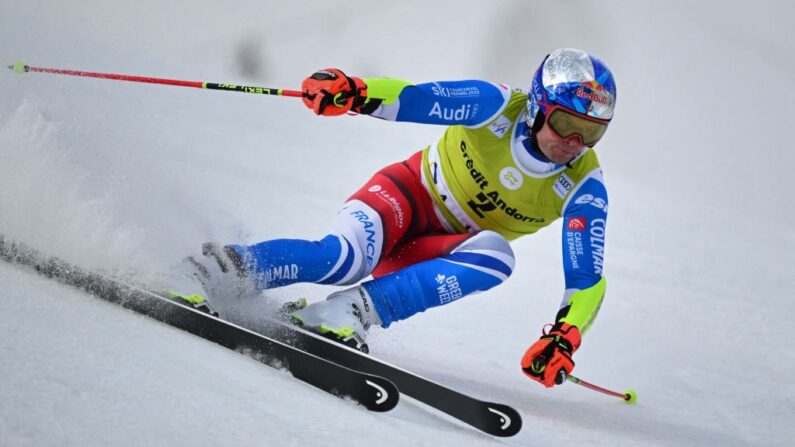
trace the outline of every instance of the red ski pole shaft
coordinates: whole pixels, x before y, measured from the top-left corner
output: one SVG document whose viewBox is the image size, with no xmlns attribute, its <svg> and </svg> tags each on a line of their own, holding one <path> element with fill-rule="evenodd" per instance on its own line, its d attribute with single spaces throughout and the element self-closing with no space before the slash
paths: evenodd
<svg viewBox="0 0 795 447">
<path fill-rule="evenodd" d="M 176 86 L 198 88 L 212 90 L 219 90 L 268 95 L 295 97 L 302 97 L 301 91 L 232 84 L 214 83 L 198 81 L 191 81 L 117 74 L 51 68 L 35 67 L 27 65 L 22 62 L 18 62 L 13 65 L 8 67 L 18 73 L 34 72 L 74 76 L 147 83 Z"/>
<path fill-rule="evenodd" d="M 633 404 L 637 401 L 637 393 L 633 390 L 627 390 L 623 393 L 621 393 L 597 386 L 572 375 L 568 375 L 567 380 L 571 382 L 592 390 L 611 396 L 623 399 L 626 403 Z"/>
</svg>

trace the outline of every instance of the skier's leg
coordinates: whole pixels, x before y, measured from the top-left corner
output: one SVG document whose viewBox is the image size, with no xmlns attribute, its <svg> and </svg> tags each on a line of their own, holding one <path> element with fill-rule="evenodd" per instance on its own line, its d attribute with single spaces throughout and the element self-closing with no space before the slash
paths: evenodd
<svg viewBox="0 0 795 447">
<path fill-rule="evenodd" d="M 376 173 L 364 186 L 350 197 L 333 221 L 331 231 L 320 240 L 280 239 L 263 242 L 249 246 L 231 245 L 224 249 L 231 249 L 243 262 L 243 268 L 254 281 L 255 288 L 261 290 L 302 282 L 343 285 L 352 284 L 371 274 L 383 256 L 388 255 L 401 240 L 431 231 L 438 231 L 441 227 L 433 211 L 429 196 L 422 186 L 420 179 L 420 169 L 421 153 L 417 153 L 406 161 L 390 165 Z"/>
<path fill-rule="evenodd" d="M 349 289 L 334 293 L 325 301 L 318 302 L 291 315 L 308 327 L 325 334 L 330 333 L 345 341 L 355 340 L 354 344 L 362 345 L 366 330 L 370 325 L 389 326 L 392 322 L 404 319 L 429 308 L 447 304 L 465 296 L 487 290 L 501 283 L 510 276 L 514 267 L 514 255 L 507 240 L 496 232 L 483 231 L 473 235 L 438 235 L 421 238 L 411 245 L 416 253 L 417 248 L 422 248 L 427 256 L 434 250 L 451 246 L 450 241 L 459 241 L 447 254 L 435 252 L 441 256 L 406 267 Z"/>
<path fill-rule="evenodd" d="M 402 320 L 433 307 L 451 303 L 463 297 L 487 290 L 504 282 L 512 273 L 515 263 L 514 254 L 508 242 L 504 237 L 493 231 L 481 231 L 459 245 L 448 254 L 410 266 L 362 284 L 373 302 L 383 327 L 389 326 L 392 322 Z"/>
<path fill-rule="evenodd" d="M 314 241 L 298 239 L 278 239 L 261 242 L 250 246 L 232 245 L 228 247 L 234 250 L 242 258 L 249 277 L 254 280 L 255 287 L 259 290 L 274 288 L 301 282 L 309 282 L 323 284 L 350 284 L 370 274 L 373 267 L 380 257 L 383 247 L 383 230 L 379 213 L 364 202 L 354 200 L 346 203 L 334 219 L 332 228 L 326 236 L 319 240 Z"/>
</svg>

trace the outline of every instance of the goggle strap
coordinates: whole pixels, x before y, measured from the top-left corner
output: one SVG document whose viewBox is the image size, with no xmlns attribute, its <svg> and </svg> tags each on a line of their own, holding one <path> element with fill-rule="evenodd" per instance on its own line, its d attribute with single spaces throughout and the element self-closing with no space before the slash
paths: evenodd
<svg viewBox="0 0 795 447">
<path fill-rule="evenodd" d="M 540 132 L 543 127 L 545 120 L 545 115 L 543 111 L 539 109 L 536 114 L 531 128 L 532 132 L 536 133 Z"/>
</svg>

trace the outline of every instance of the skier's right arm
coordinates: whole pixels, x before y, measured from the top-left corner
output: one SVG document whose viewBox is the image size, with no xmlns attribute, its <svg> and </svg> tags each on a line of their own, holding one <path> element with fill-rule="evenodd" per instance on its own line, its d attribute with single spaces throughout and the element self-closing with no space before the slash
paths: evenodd
<svg viewBox="0 0 795 447">
<path fill-rule="evenodd" d="M 415 85 L 403 80 L 388 78 L 363 78 L 349 77 L 337 69 L 326 69 L 317 72 L 305 80 L 302 86 L 305 104 L 319 115 L 332 116 L 344 114 L 349 111 L 388 120 L 431 124 L 476 126 L 487 121 L 507 103 L 511 95 L 509 87 L 478 80 L 442 81 Z"/>
</svg>

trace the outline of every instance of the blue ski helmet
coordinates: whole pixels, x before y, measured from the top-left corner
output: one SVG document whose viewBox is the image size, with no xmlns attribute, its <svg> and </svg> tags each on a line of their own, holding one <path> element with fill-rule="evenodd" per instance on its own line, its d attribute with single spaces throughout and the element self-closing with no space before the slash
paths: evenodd
<svg viewBox="0 0 795 447">
<path fill-rule="evenodd" d="M 565 48 L 556 50 L 545 58 L 533 76 L 527 102 L 527 123 L 530 128 L 537 130 L 543 125 L 543 119 L 549 117 L 551 112 L 561 108 L 573 115 L 597 124 L 601 124 L 603 133 L 613 116 L 616 98 L 616 88 L 614 78 L 608 67 L 599 59 L 581 50 Z M 536 122 L 538 116 L 542 121 Z"/>
</svg>

